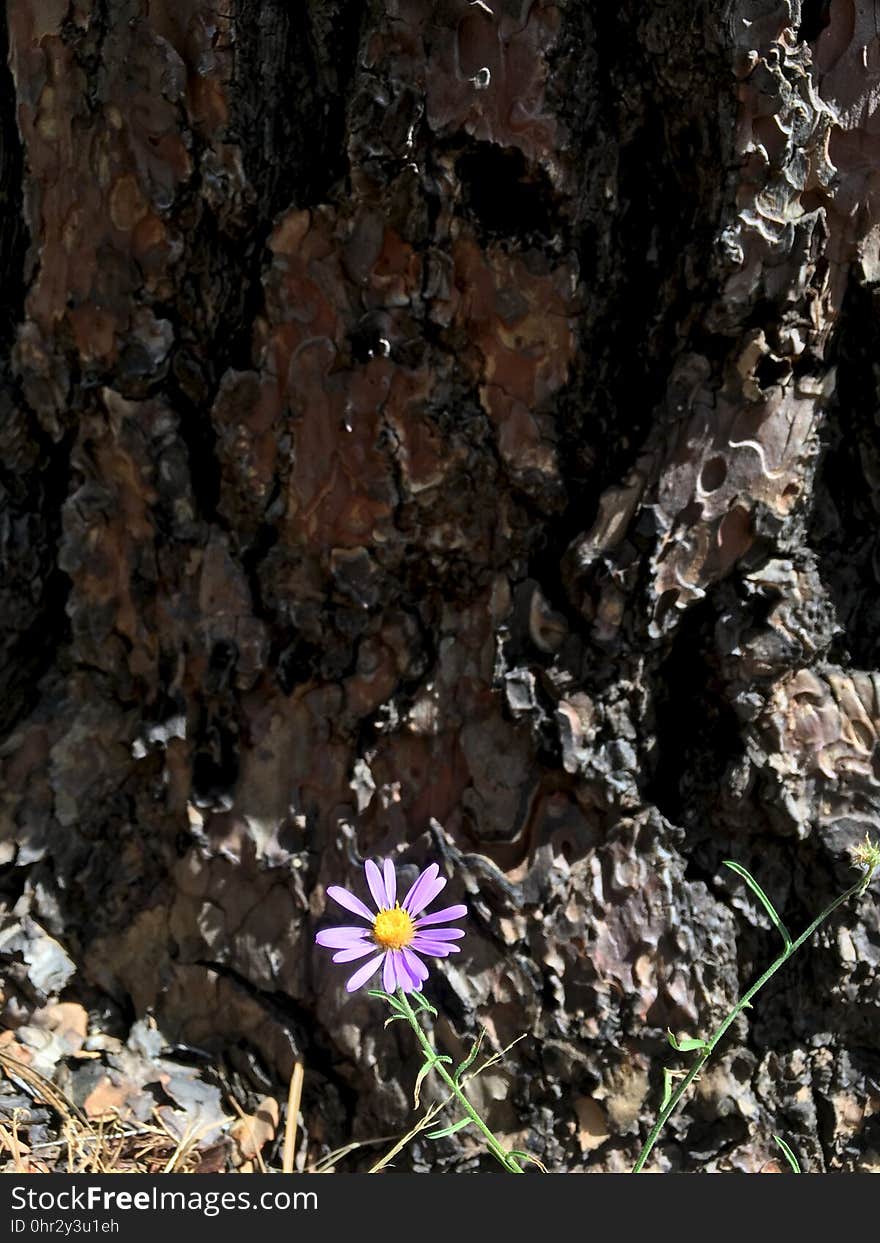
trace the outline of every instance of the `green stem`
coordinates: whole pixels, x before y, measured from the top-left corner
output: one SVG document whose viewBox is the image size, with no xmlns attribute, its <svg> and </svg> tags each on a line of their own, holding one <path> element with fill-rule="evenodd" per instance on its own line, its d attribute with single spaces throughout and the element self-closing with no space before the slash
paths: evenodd
<svg viewBox="0 0 880 1243">
<path fill-rule="evenodd" d="M 633 1168 L 632 1173 L 640 1173 L 665 1123 L 676 1109 L 687 1090 L 696 1078 L 733 1022 L 751 1000 L 772 977 L 812 935 L 821 924 L 840 906 L 857 893 L 863 892 L 866 886 L 866 878 L 862 877 L 857 883 L 830 903 L 797 939 L 790 944 L 739 1000 L 707 1042 L 706 1048 L 684 1078 L 661 1112 Z"/>
<path fill-rule="evenodd" d="M 436 1060 L 437 1054 L 429 1038 L 423 1029 L 403 990 L 399 988 L 396 995 L 406 1014 L 407 1018 L 428 1058 L 473 1123 L 480 1131 L 486 1140 L 488 1148 L 507 1171 L 521 1174 L 523 1171 L 513 1157 L 508 1153 L 473 1107 L 460 1086 L 449 1073 L 444 1064 Z"/>
</svg>

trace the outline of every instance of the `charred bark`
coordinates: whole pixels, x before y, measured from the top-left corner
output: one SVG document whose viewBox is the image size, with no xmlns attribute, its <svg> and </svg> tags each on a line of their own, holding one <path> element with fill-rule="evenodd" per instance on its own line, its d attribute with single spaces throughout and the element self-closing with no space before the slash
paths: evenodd
<svg viewBox="0 0 880 1243">
<path fill-rule="evenodd" d="M 878 15 L 871 0 L 594 3 L 590 0 L 45 0 L 7 0 L 0 128 L 0 561 L 0 813 L 6 1046 L 56 1077 L 80 1106 L 140 1110 L 156 1073 L 181 1109 L 219 1109 L 217 1086 L 231 1077 L 246 1102 L 283 1090 L 295 1058 L 307 1066 L 303 1119 L 309 1160 L 348 1142 L 406 1129 L 415 1050 L 312 949 L 328 883 L 354 883 L 364 857 L 388 854 L 413 871 L 433 857 L 473 912 L 465 954 L 432 977 L 445 1014 L 437 1038 L 456 1053 L 484 1023 L 496 1048 L 526 1031 L 509 1069 L 477 1081 L 490 1121 L 557 1170 L 628 1168 L 659 1104 L 666 1029 L 707 1031 L 774 952 L 768 921 L 721 860 L 749 866 L 796 929 L 851 880 L 847 849 L 878 821 L 879 607 L 877 542 Z M 657 1151 L 660 1168 L 756 1170 L 782 1132 L 811 1170 L 878 1168 L 878 907 L 866 897 L 786 969 L 740 1025 Z M 413 1168 L 477 1169 L 480 1158 L 457 1140 L 407 1150 Z"/>
</svg>

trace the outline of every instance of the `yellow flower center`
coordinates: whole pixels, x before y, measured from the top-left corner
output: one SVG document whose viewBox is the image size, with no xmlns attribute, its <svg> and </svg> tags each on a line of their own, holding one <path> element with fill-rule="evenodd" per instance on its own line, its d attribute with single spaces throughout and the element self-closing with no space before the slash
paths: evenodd
<svg viewBox="0 0 880 1243">
<path fill-rule="evenodd" d="M 376 942 L 387 949 L 398 950 L 410 943 L 415 933 L 414 925 L 410 915 L 397 904 L 393 909 L 385 909 L 379 912 L 375 919 L 372 935 Z"/>
</svg>

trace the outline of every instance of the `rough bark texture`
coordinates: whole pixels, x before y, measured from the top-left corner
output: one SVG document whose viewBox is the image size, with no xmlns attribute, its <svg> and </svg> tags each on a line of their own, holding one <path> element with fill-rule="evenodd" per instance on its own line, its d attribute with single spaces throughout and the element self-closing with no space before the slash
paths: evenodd
<svg viewBox="0 0 880 1243">
<path fill-rule="evenodd" d="M 356 1139 L 401 1133 L 411 1120 L 412 1040 L 370 998 L 343 993 L 343 972 L 312 946 L 329 883 L 358 884 L 362 858 L 389 854 L 410 871 L 435 858 L 473 912 L 464 954 L 434 972 L 441 1044 L 460 1052 L 483 1023 L 495 1048 L 527 1032 L 505 1067 L 476 1081 L 490 1121 L 557 1170 L 628 1168 L 660 1103 L 666 1029 L 705 1033 L 777 950 L 767 919 L 722 859 L 750 867 L 796 931 L 852 879 L 846 851 L 880 813 L 880 569 L 877 534 L 880 229 L 880 22 L 872 0 L 485 0 L 6 0 L 0 116 L 0 564 L 0 794 L 6 1047 L 54 1076 L 78 1103 L 141 1109 L 155 1079 L 184 1110 L 233 1081 L 242 1100 L 282 1093 L 296 1056 L 306 1063 L 303 1161 Z M 757 1170 L 781 1132 L 812 1171 L 880 1165 L 880 923 L 871 895 L 843 912 L 771 985 L 735 1030 L 657 1150 L 657 1168 Z M 462 1136 L 410 1146 L 397 1165 L 468 1171 L 481 1162 Z"/>
</svg>

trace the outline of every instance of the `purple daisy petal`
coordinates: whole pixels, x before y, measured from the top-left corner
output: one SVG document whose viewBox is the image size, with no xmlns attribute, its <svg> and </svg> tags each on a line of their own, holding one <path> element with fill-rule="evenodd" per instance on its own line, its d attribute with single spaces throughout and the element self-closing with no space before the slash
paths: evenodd
<svg viewBox="0 0 880 1243">
<path fill-rule="evenodd" d="M 394 993 L 398 985 L 395 958 L 395 953 L 389 950 L 385 955 L 383 970 L 383 988 L 386 993 Z"/>
<path fill-rule="evenodd" d="M 388 902 L 383 879 L 378 867 L 372 860 L 367 860 L 365 864 L 365 872 L 368 885 L 378 910 L 382 910 L 390 905 Z"/>
<path fill-rule="evenodd" d="M 455 928 L 433 928 L 429 931 L 424 933 L 424 938 L 434 941 L 452 941 L 457 940 L 465 936 L 464 930 Z"/>
<path fill-rule="evenodd" d="M 325 947 L 334 948 L 349 948 L 362 943 L 369 934 L 369 930 L 358 927 L 336 927 L 319 931 L 316 935 L 316 943 Z"/>
<path fill-rule="evenodd" d="M 460 947 L 442 942 L 432 941 L 422 937 L 415 937 L 410 944 L 414 950 L 436 957 L 445 957 L 452 953 L 460 952 Z"/>
<path fill-rule="evenodd" d="M 385 952 L 383 951 L 360 968 L 351 976 L 346 985 L 347 992 L 353 992 L 361 986 L 377 971 L 385 956 Z"/>
<path fill-rule="evenodd" d="M 357 915 L 366 919 L 372 924 L 376 915 L 359 899 L 347 890 L 338 886 L 329 886 L 326 890 L 327 895 L 344 908 Z"/>
<path fill-rule="evenodd" d="M 431 903 L 447 884 L 446 878 L 440 877 L 427 882 L 422 888 L 411 900 L 409 913 L 414 916 Z"/>
<path fill-rule="evenodd" d="M 415 926 L 417 929 L 423 926 L 434 924 L 443 923 L 463 917 L 467 914 L 467 907 L 464 905 L 454 905 L 429 914 L 420 916 L 415 922 Z"/>
<path fill-rule="evenodd" d="M 429 969 L 413 951 L 407 947 L 403 947 L 401 953 L 407 968 L 410 974 L 416 982 L 416 986 L 427 979 L 430 973 Z"/>
<path fill-rule="evenodd" d="M 431 864 L 419 874 L 416 880 L 407 893 L 401 905 L 403 909 L 411 913 L 411 901 L 415 897 L 421 886 L 426 880 L 434 879 L 439 873 L 439 866 L 436 864 Z"/>
<path fill-rule="evenodd" d="M 411 916 L 415 916 L 435 898 L 447 883 L 445 878 L 438 878 L 439 868 L 435 863 L 424 870 L 411 889 L 404 900 L 403 907 Z"/>
<path fill-rule="evenodd" d="M 342 949 L 332 955 L 333 962 L 342 962 L 353 961 L 365 957 L 372 952 L 374 952 L 376 947 L 374 942 L 368 941 L 360 945 Z"/>
<path fill-rule="evenodd" d="M 397 886 L 396 873 L 393 862 L 389 859 L 384 861 L 383 868 L 384 885 L 387 896 L 389 907 L 393 907 L 395 903 Z"/>
<path fill-rule="evenodd" d="M 404 950 L 403 949 L 395 954 L 395 966 L 399 987 L 405 992 L 410 992 L 418 988 L 421 981 L 419 977 L 413 974 L 404 955 Z"/>
</svg>

